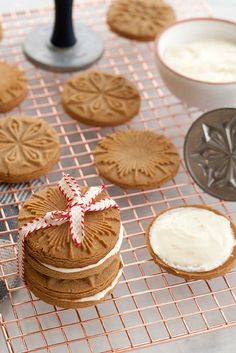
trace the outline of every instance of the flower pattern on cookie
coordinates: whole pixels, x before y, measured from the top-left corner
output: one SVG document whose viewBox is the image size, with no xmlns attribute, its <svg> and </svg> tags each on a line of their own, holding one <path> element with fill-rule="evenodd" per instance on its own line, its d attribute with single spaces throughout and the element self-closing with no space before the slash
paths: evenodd
<svg viewBox="0 0 236 353">
<path fill-rule="evenodd" d="M 96 71 L 90 71 L 90 72 L 76 76 L 70 80 L 65 85 L 62 97 L 62 102 L 65 110 L 75 118 L 89 124 L 100 125 L 113 125 L 130 119 L 138 112 L 140 104 L 140 98 L 139 93 L 136 87 L 124 77 L 122 76 Z"/>
<path fill-rule="evenodd" d="M 27 172 L 31 173 L 33 170 L 44 167 L 58 152 L 59 147 L 57 135 L 54 130 L 50 129 L 47 123 L 42 120 L 29 117 L 15 116 L 0 120 L 0 167 L 8 171 L 10 175 L 16 173 L 16 174 L 23 173 L 27 174 Z"/>
<path fill-rule="evenodd" d="M 128 130 L 126 131 L 119 131 L 104 138 L 98 145 L 95 151 L 95 162 L 102 175 L 109 179 L 109 174 L 115 173 L 118 184 L 130 183 L 130 186 L 154 184 L 156 179 L 157 184 L 161 183 L 169 179 L 176 169 L 176 165 L 179 165 L 179 157 L 176 148 L 168 139 L 161 135 L 156 134 L 150 131 Z M 128 181 L 125 179 L 130 176 L 133 177 Z"/>
<path fill-rule="evenodd" d="M 113 30 L 119 34 L 126 36 L 124 37 L 133 38 L 139 40 L 150 40 L 154 39 L 158 32 L 175 20 L 175 14 L 173 9 L 167 4 L 162 1 L 152 0 L 116 0 L 111 5 L 107 17 L 107 21 L 111 28 Z"/>
<path fill-rule="evenodd" d="M 0 75 L 1 79 L 0 86 L 0 111 L 6 111 L 12 109 L 16 105 L 20 103 L 25 97 L 28 91 L 27 86 L 27 79 L 23 71 L 18 68 L 17 66 L 8 64 L 4 62 L 0 62 Z"/>
</svg>

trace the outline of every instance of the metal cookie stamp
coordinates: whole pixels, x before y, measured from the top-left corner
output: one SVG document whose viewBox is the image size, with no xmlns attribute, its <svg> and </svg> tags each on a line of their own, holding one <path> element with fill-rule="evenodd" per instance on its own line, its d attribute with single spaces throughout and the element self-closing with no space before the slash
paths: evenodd
<svg viewBox="0 0 236 353">
<path fill-rule="evenodd" d="M 204 191 L 213 196 L 223 200 L 232 201 L 236 201 L 236 109 L 232 108 L 223 108 L 211 111 L 204 114 L 193 123 L 188 132 L 185 140 L 184 149 L 184 156 L 186 165 L 189 172 L 194 180 Z"/>
<path fill-rule="evenodd" d="M 98 33 L 88 26 L 83 24 L 73 24 L 72 17 L 72 10 L 73 0 L 55 0 L 55 15 L 54 28 L 50 25 L 44 25 L 31 31 L 27 36 L 24 45 L 24 52 L 26 56 L 30 61 L 44 69 L 55 71 L 66 72 L 83 69 L 88 67 L 97 61 L 101 56 L 103 52 L 103 41 Z"/>
</svg>

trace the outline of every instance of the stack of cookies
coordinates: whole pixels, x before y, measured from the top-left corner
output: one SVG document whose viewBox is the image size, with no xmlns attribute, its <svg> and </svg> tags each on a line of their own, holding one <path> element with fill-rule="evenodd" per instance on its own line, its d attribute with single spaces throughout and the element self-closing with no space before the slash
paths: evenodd
<svg viewBox="0 0 236 353">
<path fill-rule="evenodd" d="M 98 303 L 115 287 L 122 272 L 122 264 L 119 252 L 123 237 L 123 231 L 120 219 L 120 212 L 114 201 L 103 191 L 96 192 L 95 188 L 81 188 L 80 201 L 72 205 L 73 201 L 69 200 L 59 185 L 53 187 L 49 187 L 33 195 L 23 206 L 19 214 L 20 240 L 23 244 L 23 252 L 19 251 L 19 260 L 23 270 L 23 277 L 30 290 L 38 297 L 48 303 L 68 308 L 84 307 Z M 83 230 L 84 234 L 80 244 L 76 238 L 72 228 L 74 220 L 77 229 Z M 90 199 L 90 207 L 86 198 L 86 194 Z M 69 215 L 73 218 L 68 219 Z"/>
</svg>

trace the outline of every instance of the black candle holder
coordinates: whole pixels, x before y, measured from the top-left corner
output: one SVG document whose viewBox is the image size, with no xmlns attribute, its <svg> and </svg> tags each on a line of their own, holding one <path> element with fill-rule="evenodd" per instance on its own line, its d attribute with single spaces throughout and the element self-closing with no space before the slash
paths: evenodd
<svg viewBox="0 0 236 353">
<path fill-rule="evenodd" d="M 100 58 L 103 52 L 103 42 L 100 36 L 93 30 L 89 27 L 83 24 L 73 24 L 72 17 L 73 0 L 55 0 L 55 17 L 53 30 L 51 25 L 47 25 L 39 27 L 34 30 L 27 35 L 24 45 L 24 52 L 28 59 L 35 64 L 45 69 L 64 72 L 79 70 L 90 66 Z"/>
</svg>

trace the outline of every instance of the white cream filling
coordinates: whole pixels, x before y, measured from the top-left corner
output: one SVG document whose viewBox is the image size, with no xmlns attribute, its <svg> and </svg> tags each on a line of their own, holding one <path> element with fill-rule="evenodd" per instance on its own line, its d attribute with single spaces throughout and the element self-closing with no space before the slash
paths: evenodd
<svg viewBox="0 0 236 353">
<path fill-rule="evenodd" d="M 123 228 L 121 225 L 120 230 L 119 237 L 117 242 L 110 252 L 104 257 L 97 262 L 98 263 L 93 264 L 80 268 L 63 268 L 57 267 L 41 262 L 42 265 L 52 270 L 63 273 L 74 273 L 88 270 L 99 266 L 105 262 L 106 260 L 112 256 L 116 255 L 119 251 L 120 250 L 123 239 L 123 235 L 124 231 L 123 232 Z"/>
<path fill-rule="evenodd" d="M 171 267 L 190 272 L 194 271 L 197 272 L 213 270 L 226 262 L 232 254 L 235 244 L 234 233 L 228 219 L 224 217 L 206 209 L 194 207 L 184 207 L 170 210 L 157 217 L 150 229 L 150 244 L 155 254 Z"/>
<path fill-rule="evenodd" d="M 122 274 L 123 268 L 121 268 L 118 273 L 116 277 L 113 281 L 110 286 L 106 288 L 102 291 L 92 296 L 82 298 L 75 301 L 81 302 L 92 301 L 96 301 L 101 299 L 107 295 L 116 285 L 117 284 L 119 279 Z"/>
<path fill-rule="evenodd" d="M 165 61 L 168 66 L 179 73 L 194 79 L 212 82 L 231 82 L 236 80 L 236 43 L 222 40 L 206 39 L 181 44 L 175 46 L 171 46 L 165 50 L 163 56 Z"/>
</svg>

